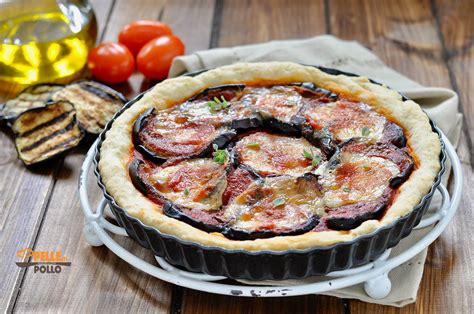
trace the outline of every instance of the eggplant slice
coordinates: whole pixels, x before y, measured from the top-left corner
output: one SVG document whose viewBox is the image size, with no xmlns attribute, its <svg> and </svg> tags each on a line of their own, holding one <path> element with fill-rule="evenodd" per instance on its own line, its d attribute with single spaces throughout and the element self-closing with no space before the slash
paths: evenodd
<svg viewBox="0 0 474 314">
<path fill-rule="evenodd" d="M 413 161 L 406 151 L 388 143 L 370 145 L 362 141 L 351 140 L 343 145 L 339 152 L 330 159 L 325 170 L 321 170 L 319 179 L 324 191 L 324 200 L 328 215 L 327 222 L 329 227 L 338 230 L 348 230 L 356 227 L 366 220 L 379 217 L 380 213 L 387 207 L 393 188 L 406 180 L 413 168 Z"/>
<path fill-rule="evenodd" d="M 78 145 L 84 135 L 83 131 L 79 127 L 76 122 L 74 106 L 70 103 L 65 101 L 60 101 L 52 103 L 40 108 L 31 109 L 19 115 L 13 123 L 12 128 L 16 136 L 15 143 L 19 157 L 26 165 L 34 164 L 52 158 L 65 151 Z"/>
<path fill-rule="evenodd" d="M 194 122 L 207 124 L 211 124 L 217 127 L 227 125 L 236 130 L 241 130 L 258 127 L 262 123 L 260 115 L 254 112 L 250 106 L 239 99 L 242 97 L 245 85 L 230 84 L 226 85 L 218 86 L 206 89 L 197 95 L 175 108 L 174 112 L 178 117 L 184 121 Z"/>
<path fill-rule="evenodd" d="M 324 213 L 320 187 L 315 175 L 307 174 L 297 178 L 288 176 L 268 177 L 261 181 L 256 181 L 232 201 L 225 209 L 224 217 L 228 222 L 228 227 L 224 235 L 232 239 L 247 240 L 270 237 L 302 234 L 311 230 L 318 224 L 320 214 Z"/>
<path fill-rule="evenodd" d="M 127 99 L 120 93 L 112 89 L 105 85 L 92 81 L 82 80 L 68 85 L 53 95 L 52 98 L 55 101 L 63 100 L 68 101 L 73 104 L 76 110 L 77 119 L 80 125 L 90 134 L 99 134 L 106 124 L 121 107 L 126 103 Z"/>
<path fill-rule="evenodd" d="M 237 162 L 247 166 L 259 175 L 263 176 L 272 175 L 284 175 L 299 176 L 314 170 L 326 159 L 319 149 L 311 145 L 306 139 L 291 137 L 263 132 L 257 132 L 246 136 L 239 140 L 234 147 L 234 151 L 237 157 Z"/>
<path fill-rule="evenodd" d="M 336 145 L 354 138 L 360 138 L 372 143 L 388 142 L 393 143 L 400 147 L 404 146 L 405 140 L 402 129 L 389 121 L 382 115 L 374 111 L 367 105 L 363 103 L 356 103 L 345 100 L 341 100 L 333 102 L 320 101 L 322 99 L 317 99 L 313 101 L 307 101 L 299 114 L 302 119 L 302 134 L 312 142 L 320 145 L 328 151 L 334 151 Z"/>
<path fill-rule="evenodd" d="M 209 158 L 201 158 L 197 159 L 187 159 L 168 167 L 159 167 L 135 158 L 129 165 L 129 171 L 132 182 L 137 189 L 158 203 L 163 205 L 163 212 L 168 216 L 179 219 L 210 232 L 222 228 L 221 210 L 223 195 L 227 185 L 227 176 L 229 163 L 220 164 Z"/>
<path fill-rule="evenodd" d="M 133 140 L 136 149 L 147 157 L 159 163 L 171 158 L 181 158 L 202 157 L 208 154 L 212 151 L 214 145 L 221 147 L 228 143 L 236 134 L 235 131 L 226 126 L 218 127 L 208 124 L 184 121 L 177 117 L 174 110 L 160 111 L 156 113 L 151 109 L 144 113 L 136 120 L 133 130 Z"/>
<path fill-rule="evenodd" d="M 13 99 L 7 101 L 2 105 L 0 105 L 0 120 L 13 121 L 17 116 L 26 111 L 35 108 L 42 107 L 51 99 L 54 94 L 63 89 L 63 85 L 55 84 L 40 84 L 38 85 L 31 86 L 25 89 L 21 92 Z"/>
</svg>

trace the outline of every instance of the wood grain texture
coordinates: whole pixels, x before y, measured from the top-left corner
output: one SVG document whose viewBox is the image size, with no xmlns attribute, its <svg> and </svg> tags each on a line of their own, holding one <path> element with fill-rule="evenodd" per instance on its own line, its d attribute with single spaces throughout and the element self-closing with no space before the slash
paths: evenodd
<svg viewBox="0 0 474 314">
<path fill-rule="evenodd" d="M 317 1 L 307 0 L 302 1 L 282 0 L 262 1 L 254 0 L 236 1 L 231 0 L 227 1 L 223 1 L 223 9 L 218 39 L 218 47 L 224 47 L 237 45 L 257 43 L 271 40 L 310 37 L 325 33 L 324 4 L 322 0 Z"/>
<path fill-rule="evenodd" d="M 36 274 L 28 270 L 14 309 L 19 312 L 40 311 L 62 311 L 71 312 L 80 308 L 87 312 L 109 311 L 114 312 L 124 311 L 139 312 L 167 312 L 171 306 L 172 286 L 133 268 L 113 254 L 106 247 L 92 248 L 86 243 L 82 233 L 83 217 L 77 194 L 77 182 L 81 166 L 87 149 L 84 144 L 78 152 L 67 156 L 58 177 L 58 183 L 53 192 L 35 248 L 39 250 L 62 250 L 63 254 L 69 257 L 72 263 L 71 267 L 58 275 Z M 108 21 L 114 25 L 105 26 L 105 38 L 113 38 L 121 27 L 132 20 L 143 19 L 157 19 L 161 13 L 163 20 L 172 19 L 180 8 L 175 5 L 167 8 L 165 2 L 133 1 L 116 1 Z M 196 3 L 200 8 L 190 6 L 185 10 L 188 23 L 195 23 L 203 17 L 203 5 L 208 5 L 208 16 L 212 17 L 214 3 L 210 1 L 201 1 Z M 117 236 L 117 240 L 133 253 L 154 264 L 153 257 L 150 251 L 143 249 L 134 241 Z M 91 175 L 89 186 L 96 187 L 90 197 L 97 203 L 102 194 L 97 187 L 95 177 Z M 209 43 L 211 22 L 209 22 L 207 31 L 203 30 L 201 40 Z M 186 30 L 185 26 L 176 22 L 177 27 L 183 35 Z M 136 91 L 130 90 L 127 96 L 131 96 Z M 135 6 L 143 9 L 134 11 Z M 188 27 L 188 32 L 193 31 Z M 200 42 L 198 37 L 196 43 Z"/>
<path fill-rule="evenodd" d="M 331 26 L 334 35 L 358 40 L 366 45 L 372 50 L 386 63 L 403 74 L 425 85 L 440 86 L 451 88 L 450 71 L 445 61 L 443 39 L 439 37 L 438 26 L 429 1 L 363 1 L 351 2 L 334 0 L 330 2 Z M 398 309 L 355 301 L 351 301 L 351 313 L 365 313 L 369 312 L 384 313 L 402 312 L 407 313 L 416 312 L 443 313 L 450 311 L 454 313 L 466 313 L 472 306 L 472 292 L 473 286 L 471 270 L 473 264 L 472 253 L 472 243 L 465 235 L 469 233 L 468 222 L 472 216 L 472 201 L 468 194 L 472 194 L 472 174 L 469 163 L 469 158 L 464 158 L 464 170 L 466 171 L 465 188 L 471 191 L 466 192 L 458 213 L 453 222 L 437 241 L 429 249 L 424 276 L 419 290 L 417 303 Z M 467 148 L 465 140 L 460 150 Z"/>
<path fill-rule="evenodd" d="M 467 137 L 467 143 L 469 148 L 471 165 L 474 171 L 474 94 L 472 91 L 474 84 L 474 20 L 471 15 L 474 10 L 474 2 L 467 0 L 462 1 L 438 0 L 432 2 L 434 14 L 438 21 L 441 40 L 443 41 L 445 51 L 444 55 L 449 68 L 452 82 L 454 87 L 459 94 L 462 112 L 464 113 L 465 132 Z"/>
</svg>

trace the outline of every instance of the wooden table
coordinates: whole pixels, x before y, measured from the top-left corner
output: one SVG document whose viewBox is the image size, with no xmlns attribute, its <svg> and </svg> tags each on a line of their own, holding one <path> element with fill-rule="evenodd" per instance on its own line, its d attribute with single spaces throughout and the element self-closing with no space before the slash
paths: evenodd
<svg viewBox="0 0 474 314">
<path fill-rule="evenodd" d="M 266 1 L 252 0 L 241 1 L 223 0 L 172 1 L 134 0 L 94 0 L 93 4 L 99 23 L 100 41 L 116 41 L 119 30 L 127 23 L 139 19 L 163 20 L 186 42 L 188 53 L 198 50 L 268 41 L 274 39 L 303 38 L 327 33 L 361 42 L 375 52 L 387 64 L 409 77 L 425 85 L 451 88 L 459 92 L 464 120 L 462 139 L 458 150 L 465 176 L 463 201 L 455 219 L 439 239 L 430 247 L 417 303 L 400 309 L 316 295 L 275 299 L 226 297 L 184 289 L 153 278 L 133 268 L 103 247 L 91 248 L 82 237 L 83 219 L 77 194 L 77 179 L 87 146 L 82 146 L 63 158 L 52 161 L 39 168 L 26 169 L 17 158 L 11 138 L 4 132 L 0 134 L 0 246 L 1 250 L 0 287 L 0 310 L 74 312 L 93 311 L 120 312 L 124 311 L 194 312 L 317 312 L 333 313 L 350 312 L 390 312 L 468 313 L 474 310 L 473 295 L 474 289 L 472 227 L 474 196 L 474 104 L 473 82 L 474 78 L 474 20 L 471 16 L 474 9 L 472 0 L 397 1 L 291 0 Z M 61 250 L 73 263 L 60 274 L 35 274 L 30 268 L 26 272 L 15 265 L 15 252 L 25 246 L 39 250 Z M 118 87 L 130 97 L 148 86 L 140 74 L 134 74 L 129 83 Z M 118 238 L 122 243 L 134 253 L 152 262 L 152 255 L 130 240 Z M 0 95 L 4 99 L 11 97 L 12 92 Z"/>
</svg>

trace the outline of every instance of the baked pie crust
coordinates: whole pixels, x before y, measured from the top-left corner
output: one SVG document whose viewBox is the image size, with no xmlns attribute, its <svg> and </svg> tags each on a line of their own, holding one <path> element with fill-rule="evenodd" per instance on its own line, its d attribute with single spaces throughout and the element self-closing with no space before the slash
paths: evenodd
<svg viewBox="0 0 474 314">
<path fill-rule="evenodd" d="M 367 78 L 328 74 L 316 68 L 287 62 L 269 62 L 267 63 L 242 63 L 213 69 L 193 77 L 185 76 L 166 80 L 156 86 L 115 119 L 100 148 L 99 172 L 106 189 L 120 207 L 126 209 L 127 213 L 163 233 L 175 236 L 183 240 L 207 246 L 250 251 L 281 251 L 291 249 L 304 249 L 349 241 L 362 235 L 371 233 L 377 229 L 390 224 L 411 212 L 430 190 L 441 167 L 439 160 L 441 145 L 438 135 L 433 132 L 427 116 L 416 103 L 410 100 L 404 101 L 399 93 L 382 86 L 370 82 Z M 369 219 L 356 227 L 348 230 L 333 230 L 309 231 L 296 235 L 277 236 L 248 240 L 232 239 L 219 232 L 206 232 L 184 221 L 167 216 L 163 211 L 163 207 L 146 196 L 136 188 L 129 173 L 129 167 L 135 152 L 133 134 L 137 119 L 153 107 L 155 113 L 179 105 L 208 88 L 229 84 L 245 84 L 249 86 L 269 86 L 295 84 L 299 82 L 308 82 L 338 95 L 346 101 L 362 104 L 372 111 L 382 115 L 403 129 L 409 154 L 413 158 L 415 166 L 408 179 L 398 187 L 390 205 L 379 219 Z M 346 140 L 345 133 L 336 135 L 342 141 Z M 268 109 L 263 102 L 261 115 Z M 332 178 L 322 176 L 326 183 Z"/>
</svg>

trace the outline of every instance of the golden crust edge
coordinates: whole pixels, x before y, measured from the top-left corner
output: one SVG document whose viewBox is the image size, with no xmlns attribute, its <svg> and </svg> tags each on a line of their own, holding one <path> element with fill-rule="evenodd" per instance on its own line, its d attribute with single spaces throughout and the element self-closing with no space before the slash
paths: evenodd
<svg viewBox="0 0 474 314">
<path fill-rule="evenodd" d="M 251 251 L 272 250 L 305 249 L 317 246 L 325 246 L 354 239 L 391 223 L 410 212 L 430 189 L 440 168 L 439 155 L 441 148 L 438 136 L 432 132 L 428 117 L 414 101 L 403 101 L 398 93 L 385 87 L 370 83 L 367 78 L 361 77 L 336 76 L 325 73 L 315 68 L 288 62 L 267 62 L 265 63 L 242 63 L 226 66 L 205 72 L 195 77 L 182 77 L 166 80 L 156 86 L 115 120 L 102 145 L 100 153 L 99 170 L 108 192 L 122 208 L 145 224 L 156 228 L 163 233 L 175 236 L 183 240 L 198 243 L 205 246 L 223 247 L 229 249 L 242 249 Z M 357 228 L 347 232 L 335 231 L 317 232 L 309 232 L 301 235 L 242 241 L 231 240 L 218 233 L 207 233 L 178 220 L 162 215 L 160 207 L 146 198 L 134 187 L 129 178 L 127 165 L 132 144 L 131 137 L 131 129 L 136 118 L 144 111 L 152 106 L 159 110 L 166 108 L 197 93 L 207 87 L 221 84 L 258 81 L 281 83 L 299 81 L 309 81 L 327 89 L 350 96 L 356 100 L 365 101 L 376 109 L 389 113 L 406 130 L 409 144 L 419 161 L 419 166 L 405 183 L 400 187 L 398 196 L 381 220 L 368 220 Z M 180 95 L 179 99 L 174 95 Z"/>
</svg>

